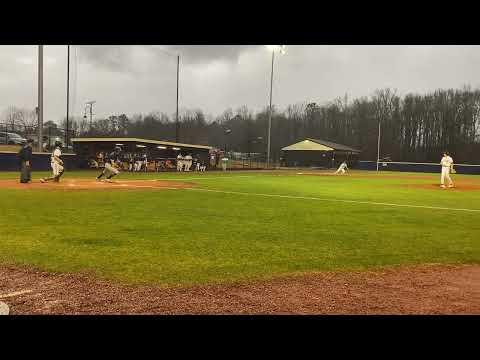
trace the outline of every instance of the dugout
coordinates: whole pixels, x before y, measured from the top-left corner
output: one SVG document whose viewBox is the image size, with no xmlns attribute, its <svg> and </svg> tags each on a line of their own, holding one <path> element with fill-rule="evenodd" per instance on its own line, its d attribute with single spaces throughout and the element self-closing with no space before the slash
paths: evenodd
<svg viewBox="0 0 480 360">
<path fill-rule="evenodd" d="M 170 169 L 167 165 L 171 164 L 175 165 L 178 154 L 185 156 L 189 154 L 193 157 L 198 159 L 207 166 L 209 162 L 209 156 L 210 146 L 189 144 L 136 138 L 97 138 L 92 137 L 88 138 L 72 138 L 74 152 L 77 154 L 78 160 L 82 168 L 88 168 L 92 159 L 97 160 L 100 153 L 112 152 L 116 146 L 122 147 L 125 162 L 128 162 L 128 156 L 138 154 L 146 154 L 150 166 L 154 169 L 156 165 L 161 164 L 165 170 Z M 171 169 L 176 168 L 174 165 Z"/>
<path fill-rule="evenodd" d="M 342 162 L 346 160 L 349 166 L 352 167 L 356 165 L 361 151 L 348 146 L 324 140 L 308 138 L 297 143 L 282 148 L 283 162 L 286 167 L 308 167 L 331 168 L 336 168 Z"/>
</svg>

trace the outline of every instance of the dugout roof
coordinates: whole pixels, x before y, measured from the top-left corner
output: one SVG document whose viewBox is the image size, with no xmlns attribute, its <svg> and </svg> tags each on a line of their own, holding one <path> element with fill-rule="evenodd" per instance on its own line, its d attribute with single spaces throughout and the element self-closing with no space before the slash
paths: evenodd
<svg viewBox="0 0 480 360">
<path fill-rule="evenodd" d="M 91 137 L 86 138 L 73 138 L 71 142 L 76 143 L 127 143 L 148 144 L 165 146 L 170 147 L 197 149 L 208 150 L 212 149 L 212 147 L 203 145 L 197 145 L 181 143 L 154 140 L 135 138 L 111 138 Z"/>
<path fill-rule="evenodd" d="M 343 152 L 360 153 L 360 150 L 352 148 L 348 146 L 331 142 L 323 140 L 308 138 L 300 142 L 282 148 L 282 151 L 330 151 Z"/>
</svg>

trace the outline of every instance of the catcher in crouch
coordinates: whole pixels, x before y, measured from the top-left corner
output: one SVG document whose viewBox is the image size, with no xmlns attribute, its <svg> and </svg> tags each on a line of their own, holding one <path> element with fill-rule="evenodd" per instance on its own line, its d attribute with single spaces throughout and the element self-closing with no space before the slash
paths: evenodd
<svg viewBox="0 0 480 360">
<path fill-rule="evenodd" d="M 64 171 L 63 160 L 61 160 L 61 156 L 62 154 L 61 150 L 62 144 L 60 141 L 56 141 L 55 144 L 55 148 L 51 156 L 51 166 L 53 171 L 53 175 L 52 176 L 48 178 L 44 178 L 40 179 L 40 182 L 43 183 L 50 181 L 59 182 L 61 176 L 63 175 Z"/>
<path fill-rule="evenodd" d="M 97 176 L 96 181 L 102 181 L 101 177 L 105 176 L 107 178 L 103 181 L 111 182 L 111 178 L 119 174 L 117 167 L 121 162 L 120 156 L 121 152 L 121 148 L 118 146 L 116 146 L 113 152 L 105 155 L 104 165 L 104 170 Z"/>
</svg>

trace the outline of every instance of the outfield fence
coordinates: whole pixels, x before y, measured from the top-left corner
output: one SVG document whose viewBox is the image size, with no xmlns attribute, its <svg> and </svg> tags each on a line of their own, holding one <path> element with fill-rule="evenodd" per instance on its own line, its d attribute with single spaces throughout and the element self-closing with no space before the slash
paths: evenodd
<svg viewBox="0 0 480 360">
<path fill-rule="evenodd" d="M 380 161 L 378 164 L 378 171 L 389 171 L 412 172 L 418 172 L 439 173 L 441 170 L 441 165 L 434 163 L 401 162 L 384 162 Z M 472 164 L 454 164 L 454 168 L 457 174 L 471 174 L 480 175 L 480 165 Z M 377 161 L 359 161 L 355 168 L 362 170 L 368 170 L 377 171 Z"/>
</svg>

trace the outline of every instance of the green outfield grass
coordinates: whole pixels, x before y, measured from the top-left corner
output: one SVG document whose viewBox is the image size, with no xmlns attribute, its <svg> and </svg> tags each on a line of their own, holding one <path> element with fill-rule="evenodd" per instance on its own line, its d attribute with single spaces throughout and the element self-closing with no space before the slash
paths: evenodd
<svg viewBox="0 0 480 360">
<path fill-rule="evenodd" d="M 328 270 L 360 270 L 392 265 L 435 263 L 480 263 L 480 210 L 480 195 L 480 191 L 465 192 L 411 187 L 416 184 L 437 184 L 439 174 L 425 174 L 357 172 L 360 176 L 308 176 L 289 171 L 272 172 L 216 172 L 181 174 L 121 174 L 117 179 L 176 179 L 192 182 L 198 190 L 55 191 L 7 189 L 0 189 L 0 264 L 26 264 L 53 271 L 93 273 L 97 276 L 134 283 L 148 283 L 160 285 L 185 285 L 271 277 L 286 274 Z M 85 171 L 66 173 L 65 178 L 93 178 L 97 172 Z M 480 176 L 455 175 L 454 180 L 480 185 Z M 0 173 L 0 179 L 18 178 L 17 173 Z M 47 174 L 34 173 L 34 179 Z M 399 207 L 395 205 L 412 205 L 421 207 Z"/>
</svg>

